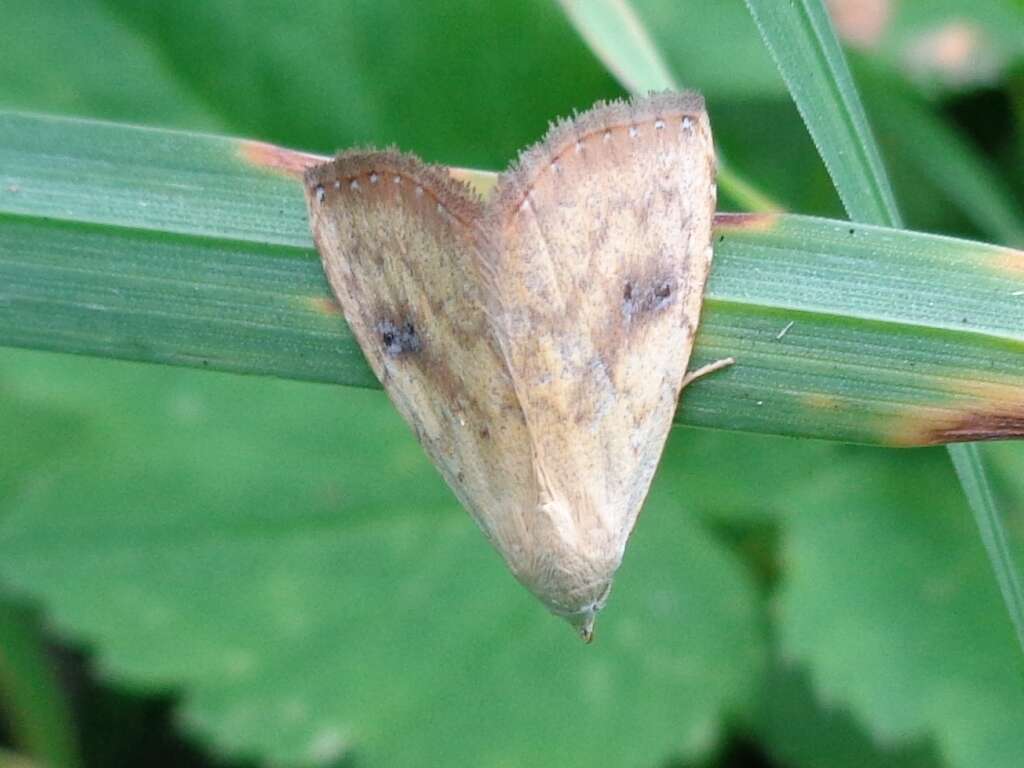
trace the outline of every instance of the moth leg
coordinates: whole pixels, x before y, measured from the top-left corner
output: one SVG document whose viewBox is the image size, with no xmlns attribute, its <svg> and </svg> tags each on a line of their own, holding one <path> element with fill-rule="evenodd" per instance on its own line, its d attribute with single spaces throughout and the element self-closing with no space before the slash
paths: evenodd
<svg viewBox="0 0 1024 768">
<path fill-rule="evenodd" d="M 684 388 L 695 380 L 713 372 L 717 371 L 735 363 L 734 357 L 727 357 L 702 366 L 699 368 L 686 374 L 683 379 L 682 386 Z"/>
</svg>

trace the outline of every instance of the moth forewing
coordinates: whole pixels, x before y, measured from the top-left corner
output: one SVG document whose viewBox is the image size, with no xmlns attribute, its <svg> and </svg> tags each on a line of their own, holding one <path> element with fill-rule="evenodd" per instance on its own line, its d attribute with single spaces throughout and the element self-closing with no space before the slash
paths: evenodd
<svg viewBox="0 0 1024 768">
<path fill-rule="evenodd" d="M 498 332 L 534 444 L 544 499 L 536 516 L 551 518 L 560 551 L 559 567 L 542 575 L 550 604 L 584 624 L 602 604 L 649 486 L 670 428 L 692 347 L 711 258 L 711 229 L 715 199 L 713 145 L 702 99 L 694 94 L 665 94 L 629 102 L 602 105 L 557 126 L 499 181 L 497 196 L 488 210 L 495 239 L 492 293 L 498 296 Z"/>
<path fill-rule="evenodd" d="M 481 204 L 467 188 L 450 180 L 444 170 L 428 167 L 413 157 L 390 152 L 346 153 L 306 174 L 306 191 L 314 237 L 331 287 L 366 358 L 388 394 L 456 495 L 501 552 L 513 547 L 522 536 L 514 523 L 517 509 L 537 503 L 529 440 L 503 357 L 486 316 L 476 273 L 480 236 Z"/>
</svg>

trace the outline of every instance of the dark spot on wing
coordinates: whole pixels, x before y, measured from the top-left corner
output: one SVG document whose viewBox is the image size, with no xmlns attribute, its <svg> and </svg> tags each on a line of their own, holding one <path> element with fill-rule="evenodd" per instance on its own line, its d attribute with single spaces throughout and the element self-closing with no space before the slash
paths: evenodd
<svg viewBox="0 0 1024 768">
<path fill-rule="evenodd" d="M 387 356 L 395 358 L 408 354 L 421 352 L 423 345 L 422 340 L 411 321 L 407 320 L 396 323 L 389 319 L 379 321 L 376 327 L 382 345 Z"/>
<path fill-rule="evenodd" d="M 658 279 L 653 281 L 639 282 L 628 281 L 623 291 L 623 299 L 621 308 L 623 316 L 629 321 L 663 310 L 673 302 L 674 279 Z"/>
</svg>

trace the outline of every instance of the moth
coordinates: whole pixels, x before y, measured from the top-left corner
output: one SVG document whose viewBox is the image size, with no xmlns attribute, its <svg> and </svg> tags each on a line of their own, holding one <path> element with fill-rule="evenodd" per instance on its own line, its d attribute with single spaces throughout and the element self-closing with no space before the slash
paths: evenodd
<svg viewBox="0 0 1024 768">
<path fill-rule="evenodd" d="M 714 148 L 703 98 L 697 93 L 665 93 L 602 104 L 551 127 L 543 140 L 522 153 L 485 201 L 443 169 L 396 151 L 347 151 L 305 173 L 305 188 L 312 233 L 330 285 L 371 368 L 447 482 L 517 578 L 553 612 L 567 619 L 588 643 L 660 459 L 682 388 L 696 377 L 731 362 L 722 361 L 686 374 L 712 258 L 711 231 L 716 199 Z"/>
</svg>

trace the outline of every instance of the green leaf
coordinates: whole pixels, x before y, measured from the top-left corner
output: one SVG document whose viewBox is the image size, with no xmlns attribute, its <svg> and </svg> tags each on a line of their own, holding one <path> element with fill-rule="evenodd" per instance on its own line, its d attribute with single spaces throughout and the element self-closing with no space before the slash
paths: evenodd
<svg viewBox="0 0 1024 768">
<path fill-rule="evenodd" d="M 937 753 L 933 740 L 926 738 L 878 743 L 843 706 L 817 699 L 807 674 L 800 669 L 777 662 L 767 679 L 763 713 L 755 731 L 774 759 L 783 765 L 809 768 L 819 764 L 823 755 L 827 755 L 829 768 L 942 768 L 945 764 Z"/>
<path fill-rule="evenodd" d="M 10 599 L 0 592 L 0 717 L 9 727 L 15 743 L 39 765 L 54 768 L 74 768 L 80 764 L 71 717 L 55 673 L 42 632 L 38 612 Z"/>
<path fill-rule="evenodd" d="M 65 700 L 43 632 L 41 611 L 9 596 L 0 576 L 0 717 L 17 746 L 38 765 L 54 768 L 72 768 L 81 764 L 71 713 Z M 59 461 L 67 455 L 68 443 L 58 438 L 59 433 L 72 438 L 79 433 L 80 423 L 67 409 L 54 404 L 42 408 L 31 400 L 21 402 L 17 408 L 8 408 L 11 393 L 0 375 L 0 419 L 3 434 L 9 438 L 0 445 L 0 510 L 10 504 L 40 468 L 50 462 Z M 0 764 L 6 759 L 0 751 Z"/>
<path fill-rule="evenodd" d="M 375 383 L 331 299 L 310 241 L 300 189 L 293 177 L 272 168 L 304 161 L 301 156 L 256 143 L 87 122 L 0 115 L 0 344 L 367 386 Z M 1020 432 L 1018 388 L 1024 379 L 1024 331 L 1016 321 L 1024 288 L 1024 253 L 974 243 L 801 217 L 722 216 L 716 231 L 716 263 L 696 352 L 698 362 L 734 354 L 737 365 L 688 389 L 680 418 L 690 424 L 888 444 L 919 444 Z M 897 281 L 890 272 L 895 255 L 904 266 Z"/>
<path fill-rule="evenodd" d="M 818 467 L 815 483 L 794 500 L 782 554 L 787 567 L 779 600 L 779 640 L 784 657 L 807 660 L 816 689 L 824 700 L 843 700 L 886 743 L 898 744 L 931 736 L 950 766 L 1016 767 L 1024 750 L 1024 731 L 1019 727 L 1024 707 L 1024 660 L 1006 629 L 998 594 L 956 484 L 941 451 L 891 453 L 849 448 L 839 468 Z"/>
<path fill-rule="evenodd" d="M 222 752 L 290 765 L 323 764 L 350 753 L 360 765 L 657 765 L 671 756 L 696 757 L 713 748 L 726 717 L 747 709 L 764 653 L 755 592 L 741 567 L 701 529 L 672 479 L 679 471 L 682 432 L 671 443 L 657 482 L 592 646 L 584 648 L 568 626 L 545 611 L 513 578 L 441 481 L 383 394 L 290 383 L 7 351 L 3 353 L 0 428 L 7 435 L 23 407 L 76 413 L 77 428 L 50 434 L 65 450 L 31 474 L 16 494 L 0 501 L 0 579 L 45 601 L 55 625 L 94 648 L 103 673 L 127 686 L 179 690 L 184 722 Z"/>
</svg>

